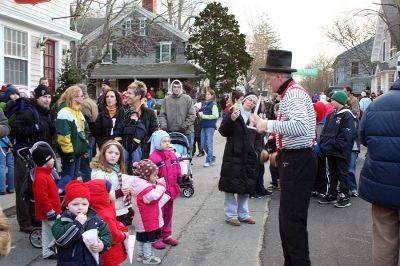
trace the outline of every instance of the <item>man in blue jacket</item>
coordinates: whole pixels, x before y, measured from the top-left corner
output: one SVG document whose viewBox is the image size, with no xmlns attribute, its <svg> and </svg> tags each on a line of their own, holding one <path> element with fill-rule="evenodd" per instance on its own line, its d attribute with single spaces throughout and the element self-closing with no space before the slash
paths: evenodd
<svg viewBox="0 0 400 266">
<path fill-rule="evenodd" d="M 349 168 L 349 162 L 356 134 L 355 124 L 354 122 L 357 117 L 345 106 L 347 102 L 347 97 L 346 93 L 342 91 L 338 91 L 331 96 L 332 104 L 335 110 L 334 112 L 327 117 L 327 122 L 322 132 L 320 139 L 320 149 L 323 154 L 327 156 L 330 183 L 327 195 L 318 202 L 322 204 L 334 203 L 336 207 L 341 208 L 347 207 L 351 205 L 350 200 L 348 183 L 348 179 L 350 175 Z M 339 189 L 337 189 L 338 183 L 339 185 Z"/>
<path fill-rule="evenodd" d="M 362 144 L 368 148 L 368 151 L 363 168 L 360 175 L 359 192 L 360 197 L 372 204 L 373 236 L 373 265 L 398 265 L 399 260 L 400 232 L 400 163 L 399 155 L 400 151 L 400 80 L 399 78 L 392 86 L 388 92 L 379 97 L 371 103 L 364 113 L 360 125 L 360 139 Z"/>
</svg>

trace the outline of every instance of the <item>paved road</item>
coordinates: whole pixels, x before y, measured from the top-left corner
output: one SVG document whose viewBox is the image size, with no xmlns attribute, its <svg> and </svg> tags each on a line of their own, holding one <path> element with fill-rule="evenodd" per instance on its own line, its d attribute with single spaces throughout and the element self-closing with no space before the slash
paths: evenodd
<svg viewBox="0 0 400 266">
<path fill-rule="evenodd" d="M 349 265 L 356 266 L 360 265 L 365 266 L 372 265 L 371 261 L 372 257 L 372 230 L 371 209 L 370 204 L 359 198 L 351 198 L 352 206 L 345 208 L 336 208 L 332 205 L 326 204 L 322 205 L 317 203 L 317 199 L 312 198 L 310 204 L 308 219 L 309 242 L 310 248 L 310 257 L 313 265 L 324 266 L 340 266 Z M 278 222 L 279 198 L 279 191 L 269 203 L 269 211 L 264 238 L 262 251 L 260 257 L 262 264 L 267 266 L 282 265 L 284 261 L 280 242 Z M 357 163 L 357 177 L 364 161 L 361 155 Z M 362 153 L 366 153 L 364 149 Z"/>
</svg>

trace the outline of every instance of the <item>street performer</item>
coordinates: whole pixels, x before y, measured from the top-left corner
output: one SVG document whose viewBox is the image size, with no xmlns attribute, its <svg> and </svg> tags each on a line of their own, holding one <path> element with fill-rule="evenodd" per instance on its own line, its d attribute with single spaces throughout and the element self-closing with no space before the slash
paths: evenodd
<svg viewBox="0 0 400 266">
<path fill-rule="evenodd" d="M 315 136 L 316 118 L 311 99 L 306 90 L 296 83 L 292 78 L 292 74 L 296 69 L 291 68 L 292 55 L 291 51 L 277 50 L 268 50 L 266 66 L 260 70 L 265 72 L 266 83 L 272 92 L 277 92 L 281 97 L 280 107 L 277 120 L 264 120 L 253 113 L 250 120 L 256 125 L 258 133 L 266 131 L 275 133 L 277 137 L 278 157 L 278 168 L 281 188 L 279 216 L 279 228 L 285 262 L 284 266 L 295 265 L 311 265 L 309 254 L 307 224 L 307 216 L 310 198 L 317 170 L 317 162 L 316 157 L 312 149 Z"/>
</svg>

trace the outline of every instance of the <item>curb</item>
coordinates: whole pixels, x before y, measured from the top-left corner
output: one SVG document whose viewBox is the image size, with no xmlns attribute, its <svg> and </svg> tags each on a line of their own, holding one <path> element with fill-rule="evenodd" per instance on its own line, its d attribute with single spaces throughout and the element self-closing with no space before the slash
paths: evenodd
<svg viewBox="0 0 400 266">
<path fill-rule="evenodd" d="M 4 209 L 3 210 L 3 211 L 7 218 L 8 217 L 9 217 L 16 214 L 16 207 L 15 205 L 8 208 Z"/>
</svg>

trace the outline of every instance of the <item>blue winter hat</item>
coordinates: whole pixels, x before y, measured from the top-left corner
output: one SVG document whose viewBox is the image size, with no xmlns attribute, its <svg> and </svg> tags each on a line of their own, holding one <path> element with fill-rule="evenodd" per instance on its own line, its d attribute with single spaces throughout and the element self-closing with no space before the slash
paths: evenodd
<svg viewBox="0 0 400 266">
<path fill-rule="evenodd" d="M 5 99 L 9 100 L 10 99 L 10 95 L 14 94 L 18 94 L 19 96 L 19 91 L 14 85 L 10 84 L 9 83 L 6 87 L 5 92 Z"/>
<path fill-rule="evenodd" d="M 151 144 L 150 150 L 150 154 L 156 149 L 161 150 L 161 140 L 165 137 L 169 137 L 169 135 L 166 131 L 160 130 L 156 130 L 152 135 L 149 141 Z"/>
</svg>

